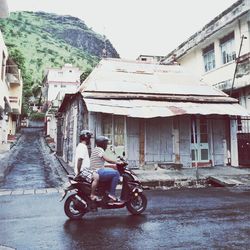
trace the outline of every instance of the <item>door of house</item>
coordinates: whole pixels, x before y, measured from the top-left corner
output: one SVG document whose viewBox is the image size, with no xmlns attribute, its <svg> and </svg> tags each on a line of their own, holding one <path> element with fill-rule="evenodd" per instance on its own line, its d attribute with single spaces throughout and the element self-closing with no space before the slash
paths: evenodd
<svg viewBox="0 0 250 250">
<path fill-rule="evenodd" d="M 192 166 L 202 166 L 206 166 L 210 165 L 209 156 L 208 132 L 208 122 L 206 118 L 207 117 L 196 117 L 192 119 L 191 128 L 191 148 L 192 162 Z"/>
</svg>

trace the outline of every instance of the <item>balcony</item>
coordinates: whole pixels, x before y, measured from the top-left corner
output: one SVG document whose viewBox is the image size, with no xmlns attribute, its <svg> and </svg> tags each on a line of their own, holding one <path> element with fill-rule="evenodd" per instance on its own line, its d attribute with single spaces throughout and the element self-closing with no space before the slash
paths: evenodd
<svg viewBox="0 0 250 250">
<path fill-rule="evenodd" d="M 21 80 L 20 82 L 19 77 L 16 73 L 15 75 L 10 73 L 7 73 L 6 75 L 6 79 L 10 87 L 15 86 L 21 86 Z"/>
<path fill-rule="evenodd" d="M 17 115 L 21 114 L 21 103 L 20 99 L 16 96 L 9 96 L 9 100 L 11 109 L 11 113 Z"/>
<path fill-rule="evenodd" d="M 20 70 L 19 69 L 16 63 L 10 58 L 8 58 L 6 65 L 6 80 L 11 88 L 13 86 L 18 86 L 22 85 L 21 76 Z"/>
</svg>

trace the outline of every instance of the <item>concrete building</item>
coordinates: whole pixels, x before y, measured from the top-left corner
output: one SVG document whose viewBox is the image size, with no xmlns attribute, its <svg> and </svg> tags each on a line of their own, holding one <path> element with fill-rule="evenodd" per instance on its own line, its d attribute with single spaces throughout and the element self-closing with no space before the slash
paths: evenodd
<svg viewBox="0 0 250 250">
<path fill-rule="evenodd" d="M 7 47 L 6 46 L 3 39 L 2 33 L 0 31 L 0 62 L 1 66 L 0 71 L 0 90 L 1 88 L 0 95 L 0 146 L 2 150 L 3 150 L 8 147 L 7 143 L 8 129 L 8 118 L 9 120 L 8 114 L 11 110 L 11 109 L 9 101 L 9 85 L 7 81 L 6 80 L 6 66 L 8 55 Z"/>
<path fill-rule="evenodd" d="M 174 56 L 178 63 L 186 69 L 195 74 L 202 76 L 202 81 L 206 82 L 227 93 L 233 97 L 238 99 L 240 104 L 245 108 L 250 110 L 250 0 L 239 0 L 202 28 L 202 30 L 198 31 L 186 41 L 185 41 L 173 51 L 167 55 L 163 63 L 171 63 Z M 246 138 L 250 141 L 250 123 L 248 117 L 238 117 L 238 136 L 241 149 L 242 147 L 241 137 Z M 245 138 L 242 142 L 245 143 Z M 250 146 L 249 151 L 248 156 L 250 153 Z M 249 164 L 250 162 L 250 157 L 249 155 Z"/>
<path fill-rule="evenodd" d="M 63 98 L 66 93 L 75 93 L 80 85 L 80 77 L 82 73 L 79 68 L 74 66 L 70 64 L 66 64 L 61 68 L 51 68 L 47 69 L 43 83 L 43 92 L 44 102 L 46 106 L 46 135 L 52 137 L 50 138 L 55 138 L 56 134 L 56 117 L 55 119 L 56 112 Z"/>
<path fill-rule="evenodd" d="M 16 133 L 17 128 L 20 127 L 21 119 L 20 121 L 21 116 L 22 102 L 23 87 L 23 83 L 21 75 L 21 72 L 16 63 L 10 58 L 8 58 L 6 68 L 6 81 L 9 86 L 9 101 L 10 107 L 9 118 L 8 139 L 9 141 L 13 140 L 13 137 Z"/>
<path fill-rule="evenodd" d="M 9 56 L 8 51 L 3 38 L 1 31 L 0 32 L 0 91 L 0 152 L 10 149 L 10 144 L 14 139 L 16 132 L 20 122 L 21 109 L 22 103 L 22 88 L 23 84 L 22 82 L 21 73 L 16 64 Z M 0 2 L 0 17 L 8 17 L 8 10 L 6 1 L 2 0 Z"/>
<path fill-rule="evenodd" d="M 144 62 L 155 63 L 161 62 L 165 57 L 163 56 L 147 55 L 140 55 L 136 60 Z"/>
<path fill-rule="evenodd" d="M 0 0 L 0 18 L 4 18 L 8 17 L 9 13 L 8 9 L 7 0 Z"/>
<path fill-rule="evenodd" d="M 61 68 L 51 68 L 47 69 L 43 83 L 44 88 L 43 89 L 44 93 L 43 93 L 45 100 L 49 103 L 54 100 L 55 100 L 59 92 L 64 93 L 74 93 L 80 85 L 80 77 L 81 73 L 82 73 L 78 67 L 73 66 L 70 64 L 66 64 Z"/>
</svg>

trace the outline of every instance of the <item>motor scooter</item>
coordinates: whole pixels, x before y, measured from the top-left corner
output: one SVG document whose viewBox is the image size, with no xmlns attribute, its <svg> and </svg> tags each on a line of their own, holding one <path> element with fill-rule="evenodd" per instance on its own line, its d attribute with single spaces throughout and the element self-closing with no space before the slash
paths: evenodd
<svg viewBox="0 0 250 250">
<path fill-rule="evenodd" d="M 116 202 L 110 203 L 110 199 L 108 196 L 108 191 L 110 186 L 110 182 L 99 182 L 96 193 L 100 200 L 93 201 L 90 199 L 91 187 L 91 178 L 89 178 L 80 174 L 76 177 L 73 175 L 68 175 L 69 185 L 64 189 L 64 193 L 61 200 L 63 200 L 66 196 L 69 191 L 73 191 L 73 194 L 70 194 L 65 201 L 64 206 L 64 210 L 66 215 L 71 219 L 79 219 L 83 217 L 86 213 L 93 211 L 97 211 L 98 208 L 105 209 L 117 209 L 121 208 L 126 207 L 129 212 L 134 215 L 138 215 L 144 212 L 147 206 L 147 199 L 143 191 L 143 187 L 141 183 L 136 175 L 132 170 L 128 168 L 128 164 L 123 157 L 118 157 L 119 161 L 116 165 L 122 179 L 122 187 L 120 197 L 120 201 Z"/>
</svg>

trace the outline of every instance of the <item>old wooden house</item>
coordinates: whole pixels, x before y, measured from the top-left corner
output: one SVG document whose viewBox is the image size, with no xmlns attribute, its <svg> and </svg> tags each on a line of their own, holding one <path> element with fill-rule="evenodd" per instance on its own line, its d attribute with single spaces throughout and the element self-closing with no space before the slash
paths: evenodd
<svg viewBox="0 0 250 250">
<path fill-rule="evenodd" d="M 237 100 L 217 89 L 201 81 L 196 77 L 187 73 L 178 65 L 163 65 L 117 59 L 103 59 L 79 88 L 79 93 L 67 95 L 59 109 L 58 136 L 58 152 L 62 154 L 65 160 L 73 165 L 74 160 L 74 150 L 77 143 L 79 131 L 83 128 L 87 128 L 93 131 L 95 136 L 102 134 L 108 136 L 113 150 L 119 155 L 124 150 L 131 167 L 139 167 L 152 164 L 165 165 L 177 164 L 187 167 L 197 166 L 238 165 L 237 132 L 237 116 L 249 116 L 246 109 L 240 106 Z"/>
</svg>

